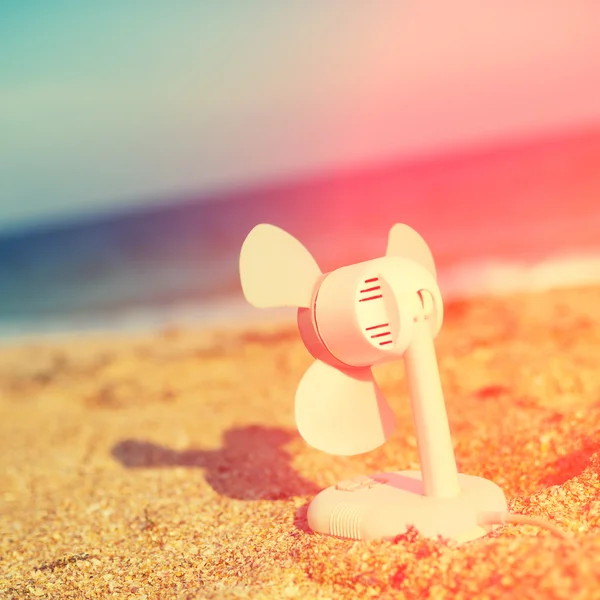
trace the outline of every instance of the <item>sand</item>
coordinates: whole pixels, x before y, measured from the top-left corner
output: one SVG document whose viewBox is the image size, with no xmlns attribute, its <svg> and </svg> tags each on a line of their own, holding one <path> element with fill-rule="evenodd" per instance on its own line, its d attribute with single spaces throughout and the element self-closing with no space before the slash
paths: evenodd
<svg viewBox="0 0 600 600">
<path fill-rule="evenodd" d="M 531 526 L 506 526 L 477 541 L 458 547 L 409 532 L 393 542 L 355 542 L 311 534 L 306 525 L 306 505 L 315 492 L 342 479 L 386 469 L 418 468 L 417 452 L 400 363 L 380 367 L 376 373 L 400 421 L 389 444 L 369 454 L 348 458 L 330 456 L 308 447 L 295 430 L 293 411 L 294 389 L 310 360 L 293 326 L 250 327 L 244 330 L 196 331 L 185 327 L 136 337 L 102 336 L 21 343 L 0 349 L 0 501 L 0 598 L 46 598 L 275 598 L 600 598 L 600 288 L 586 288 L 457 303 L 447 306 L 446 321 L 436 344 L 460 472 L 491 478 L 505 489 L 512 511 L 544 518 L 575 534 L 576 548 L 548 532 Z"/>
</svg>

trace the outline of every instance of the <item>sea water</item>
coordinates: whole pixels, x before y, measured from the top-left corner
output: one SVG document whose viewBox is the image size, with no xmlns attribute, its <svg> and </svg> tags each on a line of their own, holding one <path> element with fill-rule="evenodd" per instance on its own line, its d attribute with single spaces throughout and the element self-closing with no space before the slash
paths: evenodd
<svg viewBox="0 0 600 600">
<path fill-rule="evenodd" d="M 0 234 L 0 338 L 7 340 L 17 336 L 79 331 L 148 329 L 173 324 L 221 324 L 243 320 L 293 316 L 293 311 L 257 311 L 244 302 L 239 281 L 238 258 L 243 239 L 256 223 L 266 222 L 282 227 L 300 239 L 314 255 L 324 273 L 346 264 L 383 255 L 390 226 L 399 221 L 409 224 L 424 236 L 435 255 L 442 292 L 446 300 L 600 282 L 600 131 L 578 134 L 419 161 L 348 170 L 303 181 L 287 182 L 191 198 L 164 199 L 158 206 Z"/>
</svg>

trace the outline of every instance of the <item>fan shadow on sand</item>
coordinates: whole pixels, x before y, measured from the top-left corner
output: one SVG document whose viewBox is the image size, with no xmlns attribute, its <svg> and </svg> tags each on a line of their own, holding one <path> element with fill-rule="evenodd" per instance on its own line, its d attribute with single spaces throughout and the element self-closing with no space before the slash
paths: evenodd
<svg viewBox="0 0 600 600">
<path fill-rule="evenodd" d="M 112 448 L 112 456 L 124 466 L 131 469 L 180 467 L 204 469 L 207 483 L 219 494 L 233 499 L 250 500 L 285 500 L 296 496 L 313 495 L 320 491 L 317 486 L 294 471 L 291 466 L 292 455 L 283 448 L 297 435 L 281 428 L 254 426 L 229 429 L 224 435 L 222 448 L 215 450 L 190 449 L 178 451 L 148 441 L 131 439 L 121 441 Z"/>
</svg>

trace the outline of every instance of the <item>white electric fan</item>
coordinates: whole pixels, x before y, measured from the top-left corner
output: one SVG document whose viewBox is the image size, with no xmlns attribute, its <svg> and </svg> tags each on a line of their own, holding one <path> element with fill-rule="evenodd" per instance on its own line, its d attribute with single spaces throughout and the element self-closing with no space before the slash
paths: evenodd
<svg viewBox="0 0 600 600">
<path fill-rule="evenodd" d="M 310 504 L 307 515 L 309 527 L 316 532 L 352 539 L 391 539 L 413 526 L 425 537 L 442 537 L 461 542 L 483 537 L 507 510 L 506 496 L 496 484 L 483 478 L 458 474 L 433 342 L 442 325 L 443 309 L 432 253 L 420 235 L 404 223 L 392 226 L 385 256 L 322 274 L 314 258 L 299 241 L 275 225 L 259 224 L 247 236 L 240 254 L 240 275 L 246 301 L 259 308 L 298 307 L 298 331 L 315 361 L 300 380 L 295 399 L 295 415 L 299 432 L 309 445 L 334 455 L 357 455 L 380 447 L 392 434 L 396 418 L 373 377 L 371 367 L 403 357 L 422 471 L 400 471 L 375 474 L 341 482 L 320 492 Z"/>
</svg>

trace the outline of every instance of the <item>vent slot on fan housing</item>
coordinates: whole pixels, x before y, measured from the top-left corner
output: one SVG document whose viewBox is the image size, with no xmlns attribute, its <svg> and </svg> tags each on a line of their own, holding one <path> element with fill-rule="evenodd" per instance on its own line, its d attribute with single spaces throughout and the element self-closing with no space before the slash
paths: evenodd
<svg viewBox="0 0 600 600">
<path fill-rule="evenodd" d="M 395 341 L 385 300 L 389 292 L 382 286 L 383 282 L 380 281 L 378 277 L 371 277 L 364 280 L 364 285 L 361 285 L 358 296 L 358 312 L 360 316 L 360 321 L 363 326 L 366 337 L 373 346 L 383 348 L 393 345 Z"/>
<path fill-rule="evenodd" d="M 314 295 L 313 315 L 315 332 L 330 356 L 344 365 L 354 367 L 370 366 L 402 356 L 410 339 L 410 329 L 413 318 L 403 292 L 399 298 L 394 278 L 398 273 L 391 269 L 391 282 L 379 273 L 375 261 L 368 262 L 341 268 L 324 276 Z"/>
</svg>

